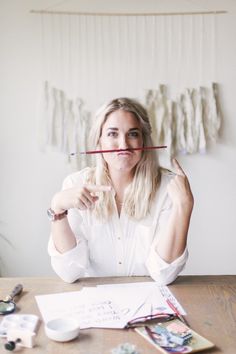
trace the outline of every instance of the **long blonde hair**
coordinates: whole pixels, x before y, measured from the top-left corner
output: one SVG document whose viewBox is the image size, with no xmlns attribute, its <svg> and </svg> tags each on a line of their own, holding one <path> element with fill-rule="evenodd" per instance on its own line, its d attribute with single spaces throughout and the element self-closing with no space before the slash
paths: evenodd
<svg viewBox="0 0 236 354">
<path fill-rule="evenodd" d="M 124 200 L 123 207 L 126 214 L 137 220 L 144 218 L 148 214 L 159 184 L 161 174 L 157 156 L 155 152 L 143 150 L 141 158 L 135 168 L 135 172 L 133 180 L 126 190 Z M 102 132 L 102 128 L 108 117 L 111 113 L 117 110 L 123 110 L 133 113 L 139 122 L 141 127 L 143 139 L 143 146 L 153 146 L 151 135 L 151 125 L 145 108 L 136 100 L 128 98 L 117 98 L 104 105 L 97 111 L 90 135 L 89 141 L 93 143 L 92 149 L 100 149 L 100 139 Z M 101 154 L 96 154 L 96 166 L 89 174 L 87 182 L 100 185 L 111 185 L 111 182 L 107 164 Z M 100 219 L 108 220 L 106 219 L 112 215 L 115 209 L 113 196 L 109 193 L 99 193 L 99 200 L 95 203 L 94 214 Z"/>
</svg>

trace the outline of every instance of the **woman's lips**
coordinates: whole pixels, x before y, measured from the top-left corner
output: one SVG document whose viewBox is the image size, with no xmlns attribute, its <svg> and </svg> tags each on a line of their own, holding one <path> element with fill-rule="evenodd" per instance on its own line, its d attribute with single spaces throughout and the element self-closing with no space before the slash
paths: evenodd
<svg viewBox="0 0 236 354">
<path fill-rule="evenodd" d="M 121 151 L 120 153 L 119 151 L 117 155 L 120 156 L 129 156 L 134 152 L 130 151 Z"/>
</svg>

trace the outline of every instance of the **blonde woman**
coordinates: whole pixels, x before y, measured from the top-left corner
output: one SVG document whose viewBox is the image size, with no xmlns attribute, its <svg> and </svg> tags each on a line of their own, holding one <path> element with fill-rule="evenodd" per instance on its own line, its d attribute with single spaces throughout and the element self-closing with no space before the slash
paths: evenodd
<svg viewBox="0 0 236 354">
<path fill-rule="evenodd" d="M 146 110 L 136 101 L 125 97 L 113 100 L 99 110 L 91 134 L 93 149 L 101 150 L 118 149 L 128 149 L 127 151 L 96 154 L 96 167 L 84 169 L 67 177 L 64 182 L 62 190 L 53 197 L 49 214 L 52 221 L 51 230 L 51 235 L 48 248 L 53 269 L 65 282 L 73 282 L 83 276 L 150 276 L 160 284 L 168 284 L 174 281 L 185 265 L 188 256 L 187 247 L 187 236 L 193 205 L 193 197 L 187 177 L 178 162 L 174 159 L 175 174 L 160 168 L 156 155 L 152 150 L 132 150 L 132 148 L 152 146 L 151 129 Z"/>
</svg>

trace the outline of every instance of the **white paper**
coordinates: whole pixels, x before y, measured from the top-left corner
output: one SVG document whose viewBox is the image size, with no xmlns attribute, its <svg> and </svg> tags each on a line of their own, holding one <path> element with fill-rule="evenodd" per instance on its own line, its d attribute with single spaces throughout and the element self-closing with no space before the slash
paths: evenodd
<svg viewBox="0 0 236 354">
<path fill-rule="evenodd" d="M 115 283 L 114 287 L 110 286 L 97 286 L 97 290 L 104 294 L 104 296 L 108 296 L 114 303 L 118 304 L 127 322 L 128 322 L 134 318 L 139 309 L 145 304 L 150 292 L 150 288 L 141 288 L 141 286 L 137 292 L 137 287 L 128 285 L 123 287 L 116 284 Z"/>
<path fill-rule="evenodd" d="M 166 314 L 175 314 L 175 311 L 170 307 L 166 301 L 168 298 L 182 316 L 186 314 L 184 310 L 172 293 L 170 291 L 167 286 L 159 286 L 154 282 L 139 282 L 137 283 L 109 284 L 105 285 L 99 285 L 96 287 L 100 288 L 109 289 L 110 292 L 116 293 L 118 299 L 120 298 L 120 294 L 118 289 L 121 289 L 121 294 L 125 289 L 129 288 L 131 293 L 130 299 L 135 298 L 141 305 L 136 309 L 138 310 L 134 313 L 134 317 L 138 317 L 151 315 L 155 315 L 159 313 Z M 146 306 L 147 303 L 151 304 L 151 309 L 149 313 L 149 310 L 150 307 Z M 143 301 L 140 300 L 143 299 Z"/>
<path fill-rule="evenodd" d="M 81 329 L 93 327 L 108 328 L 124 328 L 129 321 L 147 316 L 155 315 L 159 313 L 166 314 L 173 314 L 174 310 L 167 305 L 166 298 L 171 301 L 181 314 L 185 314 L 184 310 L 167 287 L 159 287 L 153 282 L 143 283 L 135 283 L 115 284 L 103 285 L 95 287 L 86 287 L 78 291 L 36 296 L 36 300 L 40 311 L 45 322 L 58 317 L 74 317 L 79 321 Z"/>
<path fill-rule="evenodd" d="M 167 286 L 163 286 L 159 287 L 161 293 L 164 298 L 169 300 L 181 315 L 186 315 L 186 313 L 182 306 L 181 305 L 177 300 L 173 294 L 171 292 Z"/>
<path fill-rule="evenodd" d="M 78 292 L 71 292 L 55 294 L 36 296 L 36 300 L 44 321 L 45 322 L 58 317 L 73 317 L 78 320 L 81 329 L 93 327 L 114 328 L 124 328 L 126 322 L 120 308 L 109 299 L 104 297 L 100 298 L 98 292 L 85 291 L 80 291 Z"/>
</svg>

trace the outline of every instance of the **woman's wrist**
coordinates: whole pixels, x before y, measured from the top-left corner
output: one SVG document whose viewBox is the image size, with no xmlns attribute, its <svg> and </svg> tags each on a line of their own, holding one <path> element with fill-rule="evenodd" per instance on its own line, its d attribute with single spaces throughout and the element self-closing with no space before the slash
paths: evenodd
<svg viewBox="0 0 236 354">
<path fill-rule="evenodd" d="M 51 208 L 55 213 L 56 214 L 60 214 L 65 212 L 66 210 L 67 209 L 63 209 L 60 205 L 58 192 L 53 198 L 51 202 Z"/>
</svg>

